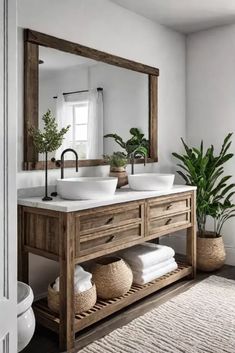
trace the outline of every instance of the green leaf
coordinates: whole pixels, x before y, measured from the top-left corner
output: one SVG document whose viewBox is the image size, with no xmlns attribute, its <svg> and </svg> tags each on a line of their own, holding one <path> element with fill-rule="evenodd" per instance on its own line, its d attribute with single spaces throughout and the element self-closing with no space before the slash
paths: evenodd
<svg viewBox="0 0 235 353">
<path fill-rule="evenodd" d="M 37 151 L 40 153 L 52 152 L 58 149 L 62 144 L 64 137 L 64 136 L 67 132 L 69 130 L 70 126 L 65 127 L 60 130 L 58 129 L 58 125 L 50 110 L 49 110 L 43 115 L 42 119 L 44 124 L 44 130 L 39 130 L 38 128 L 30 127 L 29 130 L 28 130 L 33 139 L 33 142 Z"/>
<path fill-rule="evenodd" d="M 181 154 L 174 152 L 171 154 L 179 161 L 181 162 L 176 165 L 182 170 L 177 171 L 177 172 L 187 184 L 197 186 L 197 192 L 196 207 L 198 228 L 201 235 L 205 230 L 206 220 L 208 216 L 214 218 L 216 226 L 215 229 L 221 229 L 220 227 L 235 213 L 234 204 L 231 202 L 232 198 L 235 194 L 235 184 L 231 183 L 231 175 L 224 175 L 224 164 L 232 158 L 233 158 L 233 153 L 228 152 L 231 146 L 231 139 L 232 135 L 230 132 L 224 139 L 219 155 L 215 153 L 214 147 L 212 144 L 204 153 L 204 146 L 202 140 L 198 149 L 196 146 L 191 147 L 181 138 L 185 153 Z"/>
<path fill-rule="evenodd" d="M 139 130 L 141 129 L 135 128 L 134 127 L 130 129 L 131 138 L 124 142 L 122 138 L 118 135 L 114 133 L 115 134 L 107 134 L 103 137 L 108 138 L 113 138 L 117 144 L 123 148 L 126 152 L 129 159 L 134 152 L 137 157 L 144 156 L 142 157 L 147 157 L 149 152 L 149 141 L 145 138 L 143 133 Z"/>
</svg>

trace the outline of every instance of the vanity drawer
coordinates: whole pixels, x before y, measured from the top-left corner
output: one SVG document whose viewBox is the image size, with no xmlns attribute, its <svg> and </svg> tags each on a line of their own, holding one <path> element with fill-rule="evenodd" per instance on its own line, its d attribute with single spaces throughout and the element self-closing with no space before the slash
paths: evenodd
<svg viewBox="0 0 235 353">
<path fill-rule="evenodd" d="M 148 235 L 153 235 L 164 230 L 170 231 L 171 227 L 173 232 L 174 228 L 183 225 L 187 226 L 186 225 L 190 224 L 190 212 L 186 212 L 184 213 L 175 215 L 161 218 L 157 218 L 150 220 L 148 227 Z"/>
<path fill-rule="evenodd" d="M 190 197 L 182 197 L 184 198 L 174 200 L 170 200 L 168 199 L 165 201 L 160 202 L 160 203 L 156 201 L 149 201 L 148 205 L 149 209 L 149 219 L 155 218 L 162 217 L 172 214 L 179 213 L 190 210 L 190 204 L 191 206 Z"/>
<path fill-rule="evenodd" d="M 144 236 L 144 223 L 137 223 L 133 224 L 128 224 L 130 225 L 114 228 L 114 229 L 101 232 L 94 233 L 81 237 L 80 240 L 76 237 L 76 255 L 77 257 L 95 253 L 96 252 L 110 248 L 137 240 Z"/>
<path fill-rule="evenodd" d="M 144 202 L 135 202 L 128 205 L 119 206 L 113 207 L 105 207 L 101 209 L 97 210 L 93 210 L 80 214 L 79 219 L 79 229 L 80 239 L 82 240 L 83 236 L 111 229 L 115 227 L 131 224 L 134 222 L 141 222 L 144 218 Z"/>
</svg>

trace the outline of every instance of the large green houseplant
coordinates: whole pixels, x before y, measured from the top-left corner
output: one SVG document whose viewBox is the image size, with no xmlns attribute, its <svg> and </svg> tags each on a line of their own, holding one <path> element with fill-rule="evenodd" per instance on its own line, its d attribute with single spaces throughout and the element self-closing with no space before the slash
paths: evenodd
<svg viewBox="0 0 235 353">
<path fill-rule="evenodd" d="M 232 200 L 235 192 L 235 184 L 231 182 L 232 175 L 224 175 L 224 164 L 234 156 L 229 151 L 231 144 L 232 133 L 229 133 L 225 138 L 221 148 L 217 155 L 212 144 L 205 152 L 202 141 L 199 148 L 188 146 L 182 138 L 185 154 L 172 153 L 180 162 L 177 166 L 182 169 L 176 172 L 183 178 L 187 185 L 193 185 L 197 187 L 196 213 L 197 217 L 198 233 L 198 268 L 210 271 L 218 268 L 224 263 L 225 255 L 224 246 L 222 236 L 222 228 L 226 221 L 235 216 L 235 205 Z M 207 228 L 207 220 L 211 217 L 213 221 L 213 229 L 209 231 Z"/>
</svg>

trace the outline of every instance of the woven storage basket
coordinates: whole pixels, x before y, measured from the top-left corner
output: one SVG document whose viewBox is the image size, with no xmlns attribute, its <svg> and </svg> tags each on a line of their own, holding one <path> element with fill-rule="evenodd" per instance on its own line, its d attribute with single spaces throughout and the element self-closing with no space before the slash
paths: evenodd
<svg viewBox="0 0 235 353">
<path fill-rule="evenodd" d="M 92 272 L 93 274 L 93 279 L 96 285 L 98 298 L 107 299 L 111 299 L 116 297 L 120 297 L 130 290 L 133 280 L 133 275 L 131 270 L 128 264 L 122 259 L 118 257 L 108 257 L 98 260 Z"/>
<path fill-rule="evenodd" d="M 96 285 L 93 283 L 92 287 L 86 291 L 79 293 L 75 293 L 74 297 L 75 305 L 75 314 L 78 314 L 88 310 L 92 308 L 95 304 L 97 300 Z M 59 292 L 54 290 L 53 287 L 53 283 L 51 286 L 51 283 L 48 287 L 48 307 L 53 311 L 57 313 L 59 313 L 60 302 L 59 301 Z"/>
<path fill-rule="evenodd" d="M 198 237 L 197 240 L 197 268 L 200 270 L 208 272 L 216 270 L 222 267 L 225 261 L 225 251 L 223 239 L 222 237 L 214 238 L 204 238 Z"/>
</svg>

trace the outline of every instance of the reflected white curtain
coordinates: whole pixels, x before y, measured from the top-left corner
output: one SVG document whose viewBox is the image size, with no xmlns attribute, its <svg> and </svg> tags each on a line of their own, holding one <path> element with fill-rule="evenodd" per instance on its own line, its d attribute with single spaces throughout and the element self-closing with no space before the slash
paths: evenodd
<svg viewBox="0 0 235 353">
<path fill-rule="evenodd" d="M 69 107 L 66 103 L 63 94 L 57 96 L 56 103 L 56 118 L 58 125 L 59 129 L 63 129 L 61 128 L 68 126 L 66 125 L 71 125 L 72 117 L 72 112 L 70 112 Z M 70 133 L 71 128 L 70 128 L 65 137 L 60 148 L 56 151 L 55 156 L 56 159 L 60 159 L 61 154 L 63 150 L 69 147 L 70 136 L 69 136 L 71 132 Z"/>
<path fill-rule="evenodd" d="M 103 155 L 103 98 L 103 91 L 98 89 L 93 89 L 89 91 L 88 98 L 89 105 L 88 106 L 88 148 L 87 159 L 101 159 Z"/>
</svg>

